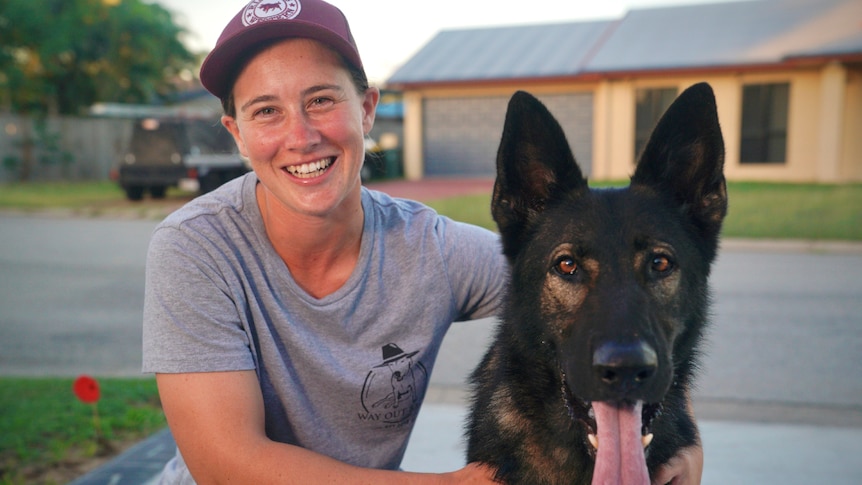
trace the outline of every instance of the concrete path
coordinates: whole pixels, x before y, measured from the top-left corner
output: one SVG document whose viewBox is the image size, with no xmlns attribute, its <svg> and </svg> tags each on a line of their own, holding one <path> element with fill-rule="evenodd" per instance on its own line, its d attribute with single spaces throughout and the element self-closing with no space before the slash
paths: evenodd
<svg viewBox="0 0 862 485">
<path fill-rule="evenodd" d="M 858 458 L 862 452 L 862 428 L 851 428 L 722 421 L 705 421 L 700 423 L 705 453 L 704 485 L 808 485 L 812 484 L 855 485 L 862 483 L 862 462 Z M 405 470 L 428 472 L 442 472 L 456 469 L 464 465 L 465 446 L 460 432 L 466 415 L 465 407 L 451 404 L 427 403 L 421 411 L 402 465 Z M 155 485 L 161 466 L 174 454 L 174 443 L 168 431 L 163 430 L 102 467 L 74 481 L 71 485 Z"/>
</svg>

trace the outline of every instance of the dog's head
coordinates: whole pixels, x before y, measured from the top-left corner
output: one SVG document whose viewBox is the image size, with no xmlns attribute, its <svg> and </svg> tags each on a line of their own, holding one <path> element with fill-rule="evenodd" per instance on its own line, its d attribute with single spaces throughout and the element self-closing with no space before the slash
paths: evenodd
<svg viewBox="0 0 862 485">
<path fill-rule="evenodd" d="M 560 374 L 574 410 L 600 442 L 611 441 L 597 449 L 624 448 L 624 442 L 641 441 L 641 428 L 646 429 L 671 387 L 688 380 L 707 309 L 707 276 L 717 252 L 721 224 L 728 206 L 723 168 L 724 148 L 713 93 L 708 84 L 698 84 L 684 91 L 661 118 L 641 156 L 628 188 L 590 190 L 558 122 L 540 102 L 527 93 L 517 92 L 510 101 L 498 157 L 492 211 L 502 237 L 503 249 L 511 264 L 513 279 L 510 312 L 517 314 L 515 320 L 538 319 L 543 325 L 527 325 L 519 339 L 527 345 L 538 345 L 558 363 Z M 602 466 L 615 466 L 597 458 L 596 474 Z"/>
</svg>

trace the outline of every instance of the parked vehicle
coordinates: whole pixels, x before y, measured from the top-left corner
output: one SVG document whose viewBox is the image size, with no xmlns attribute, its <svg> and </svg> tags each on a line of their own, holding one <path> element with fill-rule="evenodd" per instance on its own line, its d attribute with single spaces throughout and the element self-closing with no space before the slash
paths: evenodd
<svg viewBox="0 0 862 485">
<path fill-rule="evenodd" d="M 135 120 L 130 139 L 117 168 L 113 173 L 115 179 L 125 192 L 129 200 L 141 200 L 147 192 L 154 198 L 163 198 L 168 187 L 181 186 L 196 189 L 203 193 L 213 190 L 222 184 L 248 171 L 249 167 L 236 151 L 235 145 L 231 136 L 215 118 L 147 117 Z"/>
</svg>

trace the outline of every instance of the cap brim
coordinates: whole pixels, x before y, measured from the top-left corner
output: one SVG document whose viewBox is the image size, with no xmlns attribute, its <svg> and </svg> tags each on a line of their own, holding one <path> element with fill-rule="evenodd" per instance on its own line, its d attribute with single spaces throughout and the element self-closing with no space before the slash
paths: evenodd
<svg viewBox="0 0 862 485">
<path fill-rule="evenodd" d="M 200 71 L 200 80 L 205 88 L 218 97 L 223 99 L 228 95 L 237 72 L 249 59 L 242 58 L 254 47 L 260 44 L 280 39 L 299 38 L 307 38 L 318 41 L 328 46 L 341 55 L 356 68 L 362 69 L 362 64 L 354 48 L 339 35 L 318 24 L 293 19 L 288 27 L 279 22 L 262 22 L 254 26 L 247 27 L 232 37 L 221 42 L 203 62 Z"/>
</svg>

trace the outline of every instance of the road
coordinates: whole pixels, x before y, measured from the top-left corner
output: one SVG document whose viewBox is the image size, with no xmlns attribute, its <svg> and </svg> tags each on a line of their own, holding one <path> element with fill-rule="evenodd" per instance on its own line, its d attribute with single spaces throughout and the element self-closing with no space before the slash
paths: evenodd
<svg viewBox="0 0 862 485">
<path fill-rule="evenodd" d="M 99 375 L 140 375 L 141 349 L 141 317 L 143 304 L 144 270 L 147 242 L 155 225 L 153 221 L 32 217 L 0 215 L 0 375 L 47 375 L 66 376 L 87 373 Z"/>
<path fill-rule="evenodd" d="M 715 266 L 712 281 L 714 292 L 713 320 L 698 389 L 694 396 L 699 417 L 862 426 L 862 253 L 857 247 L 835 252 L 776 250 L 771 246 L 749 246 L 728 242 Z M 136 220 L 86 219 L 0 215 L 0 375 L 140 375 L 140 339 L 146 245 L 156 221 Z M 440 402 L 463 400 L 463 382 L 489 341 L 494 322 L 489 320 L 453 325 L 432 376 L 429 399 Z"/>
</svg>

